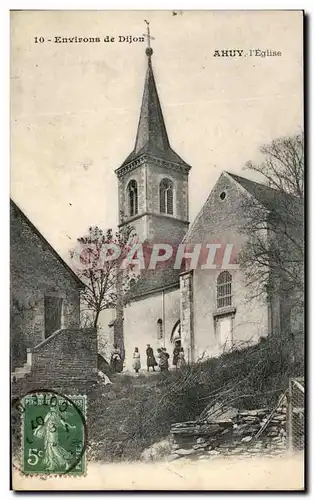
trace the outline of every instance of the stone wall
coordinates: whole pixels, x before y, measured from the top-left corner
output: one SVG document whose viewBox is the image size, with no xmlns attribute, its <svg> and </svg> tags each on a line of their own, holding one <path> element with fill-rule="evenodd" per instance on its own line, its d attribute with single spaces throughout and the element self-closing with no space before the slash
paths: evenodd
<svg viewBox="0 0 314 500">
<path fill-rule="evenodd" d="M 217 310 L 217 278 L 222 269 L 223 253 L 218 250 L 215 262 L 217 269 L 202 269 L 199 265 L 193 272 L 194 341 L 195 355 L 194 361 L 206 355 L 210 357 L 218 356 L 225 350 L 215 319 L 228 315 L 232 316 L 232 339 L 234 344 L 238 346 L 258 342 L 259 337 L 268 335 L 268 305 L 261 297 L 254 298 L 251 290 L 246 286 L 245 277 L 240 269 L 228 269 L 232 276 L 232 307 Z M 242 206 L 243 200 L 241 188 L 226 174 L 222 174 L 185 238 L 185 243 L 192 248 L 194 244 L 202 244 L 204 249 L 206 244 L 222 244 L 221 249 L 225 250 L 225 245 L 233 244 L 233 254 L 238 255 L 246 239 L 241 230 L 241 226 L 245 220 Z M 220 194 L 225 193 L 225 197 L 222 201 Z"/>
<path fill-rule="evenodd" d="M 182 171 L 176 171 L 172 169 L 158 165 L 151 161 L 149 161 L 147 167 L 147 208 L 149 212 L 158 213 L 160 212 L 159 195 L 159 186 L 162 179 L 167 178 L 173 182 L 174 191 L 173 192 L 174 217 L 187 221 L 189 217 L 188 212 L 188 175 Z"/>
<path fill-rule="evenodd" d="M 190 362 L 194 361 L 194 327 L 193 329 L 194 321 L 193 312 L 194 308 L 193 293 L 193 271 L 183 273 L 180 277 L 180 315 L 181 337 L 181 344 L 187 354 L 186 359 Z"/>
<path fill-rule="evenodd" d="M 286 408 L 283 407 L 276 410 L 266 427 L 258 438 L 255 439 L 256 434 L 263 427 L 272 410 L 264 409 L 250 410 L 237 412 L 235 416 L 225 421 L 195 422 L 175 423 L 171 427 L 172 459 L 179 458 L 183 456 L 192 456 L 247 455 L 251 456 L 260 453 L 264 453 L 276 454 L 283 453 L 286 449 Z"/>
<path fill-rule="evenodd" d="M 174 346 L 171 341 L 171 335 L 175 326 L 180 318 L 180 293 L 179 289 L 166 290 L 163 297 L 161 292 L 149 295 L 141 300 L 135 301 L 128 305 L 124 311 L 124 328 L 125 350 L 126 355 L 125 364 L 126 369 L 132 369 L 132 356 L 135 346 L 139 348 L 141 359 L 142 369 L 146 370 L 146 347 L 149 343 L 154 350 L 155 356 L 157 348 L 165 346 L 170 356 L 169 362 L 172 363 L 172 352 Z M 164 312 L 165 323 L 163 327 L 163 339 L 158 338 L 158 320 L 163 318 L 163 306 Z"/>
<path fill-rule="evenodd" d="M 92 375 L 97 367 L 97 331 L 93 328 L 86 328 L 84 329 L 70 329 L 57 332 L 31 351 L 32 355 L 32 365 L 37 373 L 42 372 L 42 381 L 60 378 L 68 380 L 81 380 L 90 379 Z"/>
<path fill-rule="evenodd" d="M 61 390 L 67 392 L 70 388 L 77 387 L 84 387 L 86 383 L 94 381 L 97 373 L 97 330 L 93 328 L 78 329 L 59 330 L 33 349 L 29 349 L 28 354 L 28 360 L 31 365 L 31 372 L 23 378 L 12 384 L 12 394 L 22 394 L 32 389 L 37 389 L 44 388 L 56 390 Z"/>
<path fill-rule="evenodd" d="M 135 227 L 135 230 L 142 242 L 146 240 L 154 240 L 162 243 L 169 240 L 175 243 L 179 243 L 185 234 L 188 227 L 188 175 L 182 171 L 178 172 L 168 168 L 155 164 L 150 160 L 147 162 L 141 163 L 137 168 L 125 174 L 118 182 L 119 204 L 120 222 L 121 224 L 121 212 L 125 217 L 125 221 Z M 164 214 L 160 214 L 159 197 L 159 187 L 160 183 L 163 178 L 169 178 L 173 183 L 174 188 L 173 199 L 173 204 L 174 212 L 173 216 L 168 216 Z M 129 217 L 128 196 L 128 185 L 131 180 L 137 181 L 138 195 L 138 215 L 134 217 Z"/>
<path fill-rule="evenodd" d="M 61 328 L 75 328 L 79 326 L 80 320 L 80 291 L 83 285 L 31 223 L 18 208 L 11 202 L 10 219 L 10 269 L 11 319 L 10 325 L 11 333 L 11 347 L 12 369 L 23 365 L 26 361 L 26 354 L 27 348 L 33 348 L 45 339 L 45 296 L 55 296 L 63 299 L 63 303 L 61 323 Z"/>
</svg>

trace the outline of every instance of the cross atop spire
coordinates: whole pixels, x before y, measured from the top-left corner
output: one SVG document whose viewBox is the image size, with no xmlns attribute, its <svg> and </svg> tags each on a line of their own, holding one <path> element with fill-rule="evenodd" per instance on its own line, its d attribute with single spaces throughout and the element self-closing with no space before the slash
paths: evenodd
<svg viewBox="0 0 314 500">
<path fill-rule="evenodd" d="M 150 62 L 150 59 L 153 53 L 153 49 L 151 47 L 151 43 L 150 45 L 151 40 L 154 40 L 154 36 L 153 38 L 150 34 L 150 25 L 149 21 L 145 20 L 144 20 L 147 26 L 147 33 L 142 35 L 146 38 L 147 38 L 147 43 L 146 54 L 148 57 Z"/>
</svg>

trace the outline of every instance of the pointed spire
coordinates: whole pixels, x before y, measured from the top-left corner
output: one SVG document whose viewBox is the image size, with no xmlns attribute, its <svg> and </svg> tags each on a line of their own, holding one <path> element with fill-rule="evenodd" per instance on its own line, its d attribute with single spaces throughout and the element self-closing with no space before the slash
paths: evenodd
<svg viewBox="0 0 314 500">
<path fill-rule="evenodd" d="M 171 149 L 168 137 L 158 94 L 154 76 L 152 64 L 152 59 L 153 51 L 150 45 L 150 41 L 154 38 L 150 35 L 149 23 L 145 20 L 147 27 L 147 33 L 145 36 L 147 40 L 146 54 L 148 63 L 141 108 L 137 132 L 134 149 L 124 162 L 123 165 L 132 161 L 144 153 L 153 155 L 162 159 L 181 164 L 188 165 Z"/>
<path fill-rule="evenodd" d="M 146 76 L 141 109 L 137 133 L 134 150 L 134 154 L 138 154 L 144 147 L 147 151 L 155 152 L 157 154 L 170 148 L 169 142 L 157 90 L 152 67 L 151 56 L 152 49 L 147 48 L 146 51 L 148 58 L 148 66 Z"/>
</svg>

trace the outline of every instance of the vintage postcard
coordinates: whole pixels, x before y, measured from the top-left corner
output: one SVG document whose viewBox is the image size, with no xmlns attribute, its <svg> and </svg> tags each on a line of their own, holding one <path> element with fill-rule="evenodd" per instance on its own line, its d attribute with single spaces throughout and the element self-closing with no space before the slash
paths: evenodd
<svg viewBox="0 0 314 500">
<path fill-rule="evenodd" d="M 11 10 L 11 189 L 10 198 L 11 250 L 11 345 L 12 489 L 17 490 L 304 490 L 305 406 L 304 353 L 304 270 L 303 11 L 129 11 Z"/>
</svg>

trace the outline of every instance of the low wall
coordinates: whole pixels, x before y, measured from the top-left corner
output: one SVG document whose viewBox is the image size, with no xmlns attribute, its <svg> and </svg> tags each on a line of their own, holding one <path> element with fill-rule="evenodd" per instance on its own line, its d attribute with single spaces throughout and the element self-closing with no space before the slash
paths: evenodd
<svg viewBox="0 0 314 500">
<path fill-rule="evenodd" d="M 80 382 L 87 382 L 94 379 L 97 368 L 97 332 L 95 328 L 75 329 L 70 328 L 58 331 L 33 348 L 28 350 L 28 362 L 31 366 L 31 374 L 29 378 L 43 388 L 48 386 L 52 388 L 55 386 L 65 387 Z"/>
<path fill-rule="evenodd" d="M 226 421 L 194 422 L 176 423 L 171 426 L 171 438 L 173 458 L 190 455 L 204 455 L 208 456 L 223 455 L 240 455 L 242 454 L 251 456 L 258 453 L 264 453 L 278 454 L 286 451 L 286 408 L 282 407 L 277 409 L 264 430 L 259 437 L 255 439 L 257 433 L 263 426 L 272 410 L 263 409 L 240 411 L 233 417 Z"/>
</svg>

